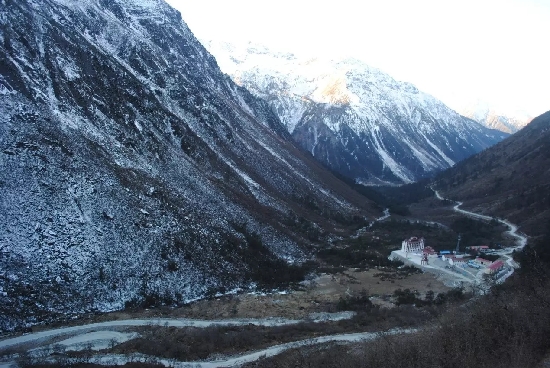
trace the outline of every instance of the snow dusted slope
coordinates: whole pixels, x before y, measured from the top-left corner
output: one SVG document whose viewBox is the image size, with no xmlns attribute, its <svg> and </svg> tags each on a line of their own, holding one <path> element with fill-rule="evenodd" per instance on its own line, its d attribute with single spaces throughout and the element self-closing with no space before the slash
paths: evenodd
<svg viewBox="0 0 550 368">
<path fill-rule="evenodd" d="M 13 0 L 0 2 L 0 293 L 0 329 L 39 322 L 56 315 L 75 312 L 118 309 L 128 305 L 184 302 L 240 287 L 259 285 L 270 287 L 289 278 L 290 266 L 308 258 L 308 246 L 334 229 L 343 229 L 352 221 L 374 214 L 365 202 L 294 145 L 288 133 L 266 103 L 258 99 L 223 75 L 212 57 L 194 37 L 178 13 L 161 0 Z"/>
<path fill-rule="evenodd" d="M 291 54 L 275 53 L 261 46 L 247 45 L 242 47 L 216 42 L 207 42 L 206 46 L 216 58 L 222 70 L 230 75 L 238 83 L 269 102 L 295 139 L 308 151 L 327 166 L 364 184 L 407 183 L 449 167 L 461 160 L 503 139 L 506 134 L 490 130 L 473 121 L 458 114 L 433 97 L 418 90 L 411 84 L 396 81 L 386 74 L 355 59 L 339 60 L 301 59 Z"/>
</svg>

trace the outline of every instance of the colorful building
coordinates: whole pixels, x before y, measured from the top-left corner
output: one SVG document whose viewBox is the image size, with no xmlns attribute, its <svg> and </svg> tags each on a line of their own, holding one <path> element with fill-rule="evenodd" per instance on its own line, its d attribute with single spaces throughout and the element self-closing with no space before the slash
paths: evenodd
<svg viewBox="0 0 550 368">
<path fill-rule="evenodd" d="M 494 274 L 498 272 L 503 268 L 504 268 L 505 264 L 503 261 L 499 260 L 497 260 L 488 266 L 487 272 L 490 274 Z"/>
<path fill-rule="evenodd" d="M 407 239 L 402 242 L 402 251 L 408 253 L 412 252 L 415 253 L 419 253 L 423 251 L 424 247 L 424 238 L 410 237 L 412 238 Z"/>
<path fill-rule="evenodd" d="M 431 247 L 429 246 L 425 246 L 423 250 L 423 254 L 427 254 L 429 256 L 434 256 L 436 255 L 436 251 Z"/>
</svg>

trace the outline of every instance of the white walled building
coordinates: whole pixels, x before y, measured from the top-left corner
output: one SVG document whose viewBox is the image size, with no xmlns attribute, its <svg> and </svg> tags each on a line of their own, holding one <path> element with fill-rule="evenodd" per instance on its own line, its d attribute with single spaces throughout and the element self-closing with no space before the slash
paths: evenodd
<svg viewBox="0 0 550 368">
<path fill-rule="evenodd" d="M 407 239 L 402 242 L 402 251 L 408 253 L 419 253 L 423 251 L 424 247 L 424 238 L 411 237 L 410 239 Z"/>
</svg>

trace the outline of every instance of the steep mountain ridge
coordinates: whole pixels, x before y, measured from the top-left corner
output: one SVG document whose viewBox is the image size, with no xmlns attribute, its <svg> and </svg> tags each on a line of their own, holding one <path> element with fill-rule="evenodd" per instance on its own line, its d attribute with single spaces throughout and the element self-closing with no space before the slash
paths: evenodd
<svg viewBox="0 0 550 368">
<path fill-rule="evenodd" d="M 319 59 L 301 59 L 292 54 L 274 52 L 262 46 L 253 45 L 237 46 L 225 43 L 209 41 L 204 44 L 216 58 L 222 70 L 230 75 L 236 82 L 270 103 L 296 141 L 326 166 L 344 175 L 366 184 L 409 183 L 451 166 L 457 162 L 503 139 L 506 134 L 488 129 L 473 121 L 458 114 L 433 97 L 420 91 L 411 84 L 396 81 L 388 75 L 355 59 L 348 59 L 335 61 Z"/>
<path fill-rule="evenodd" d="M 327 172 L 321 165 L 297 148 L 271 108 L 223 75 L 212 57 L 194 37 L 177 12 L 161 0 L 43 0 L 39 1 L 3 0 L 0 10 L 0 213 L 0 329 L 7 329 L 26 323 L 35 323 L 59 314 L 96 310 L 112 310 L 135 304 L 180 303 L 237 288 L 272 287 L 294 279 L 301 272 L 296 265 L 308 259 L 311 242 L 346 231 L 346 226 L 377 214 L 374 206 Z"/>
<path fill-rule="evenodd" d="M 550 223 L 550 111 L 534 119 L 527 126 L 510 137 L 490 148 L 460 163 L 454 167 L 442 173 L 435 178 L 435 186 L 451 198 L 463 201 L 466 206 L 480 212 L 494 216 L 504 217 L 520 225 L 520 230 L 534 236 L 545 234 Z"/>
</svg>

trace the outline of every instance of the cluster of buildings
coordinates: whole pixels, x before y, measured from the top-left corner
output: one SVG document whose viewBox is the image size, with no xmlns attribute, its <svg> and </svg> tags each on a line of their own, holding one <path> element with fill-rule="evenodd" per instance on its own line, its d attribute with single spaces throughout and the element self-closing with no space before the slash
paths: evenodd
<svg viewBox="0 0 550 368">
<path fill-rule="evenodd" d="M 446 261 L 450 264 L 448 265 L 465 268 L 468 267 L 476 269 L 484 269 L 486 273 L 491 274 L 495 274 L 504 269 L 506 264 L 500 260 L 492 261 L 488 260 L 478 257 L 474 258 L 461 256 L 448 255 L 450 256 L 441 255 L 441 260 Z"/>
<path fill-rule="evenodd" d="M 436 252 L 432 247 L 426 246 L 424 238 L 412 237 L 403 241 L 401 251 L 406 254 L 413 253 L 421 256 L 421 264 L 429 264 L 431 259 L 438 258 L 447 263 L 451 266 L 465 268 L 470 267 L 478 270 L 482 269 L 488 274 L 499 276 L 499 274 L 507 271 L 505 263 L 500 260 L 492 261 L 479 257 L 475 257 L 446 250 Z M 471 253 L 482 253 L 491 254 L 490 246 L 482 245 L 480 246 L 466 247 Z"/>
</svg>

